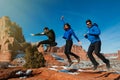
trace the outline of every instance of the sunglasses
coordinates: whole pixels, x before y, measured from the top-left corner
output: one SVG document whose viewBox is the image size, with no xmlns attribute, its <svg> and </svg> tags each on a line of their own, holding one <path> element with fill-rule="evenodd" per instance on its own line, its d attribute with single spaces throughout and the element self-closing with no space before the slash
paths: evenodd
<svg viewBox="0 0 120 80">
<path fill-rule="evenodd" d="M 91 25 L 91 23 L 87 23 L 87 25 Z"/>
</svg>

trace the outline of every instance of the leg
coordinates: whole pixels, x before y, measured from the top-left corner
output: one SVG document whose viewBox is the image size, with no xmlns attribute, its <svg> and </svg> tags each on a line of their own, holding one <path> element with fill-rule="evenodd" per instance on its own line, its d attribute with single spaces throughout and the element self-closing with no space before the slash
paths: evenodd
<svg viewBox="0 0 120 80">
<path fill-rule="evenodd" d="M 73 43 L 72 41 L 67 42 L 69 43 L 68 52 L 68 53 L 76 58 L 78 58 L 80 57 L 72 52 L 71 51 Z"/>
<path fill-rule="evenodd" d="M 65 49 L 64 52 L 69 62 L 72 62 L 70 58 L 70 54 L 69 56 L 70 52 L 70 46 L 68 41 L 66 41 Z"/>
<path fill-rule="evenodd" d="M 51 42 L 50 46 L 56 46 L 58 44 L 55 42 Z"/>
<path fill-rule="evenodd" d="M 79 64 L 80 61 L 80 57 L 72 52 L 71 51 L 71 50 L 73 43 L 72 41 L 69 41 L 69 46 L 68 51 L 69 49 L 69 54 L 75 57 L 78 61 Z"/>
<path fill-rule="evenodd" d="M 70 53 L 71 49 L 72 44 L 71 46 L 71 41 L 67 40 L 66 43 L 65 47 L 65 51 L 64 52 L 68 60 L 69 64 L 70 67 L 72 63 L 73 63 L 70 57 L 70 56 L 71 51 Z"/>
<path fill-rule="evenodd" d="M 50 52 L 51 48 L 51 46 L 47 46 L 46 53 L 47 51 Z"/>
<path fill-rule="evenodd" d="M 93 52 L 95 48 L 94 44 L 90 44 L 90 46 L 89 46 L 87 54 L 90 60 L 94 66 L 94 70 L 97 69 L 98 64 L 99 65 L 97 61 L 95 59 L 92 53 L 93 53 Z"/>
<path fill-rule="evenodd" d="M 105 63 L 106 63 L 107 68 L 110 68 L 110 64 L 108 59 L 107 59 L 100 53 L 101 49 L 101 42 L 99 41 L 100 42 L 96 42 L 95 45 L 95 54 Z"/>
<path fill-rule="evenodd" d="M 80 57 L 77 55 L 71 52 L 70 51 L 70 55 L 74 56 L 77 60 L 79 64 L 80 60 Z"/>
<path fill-rule="evenodd" d="M 69 53 L 70 55 L 75 57 L 78 61 L 79 64 L 80 60 L 80 57 L 72 52 L 71 51 L 73 43 L 71 40 L 69 43 L 70 47 L 69 48 Z"/>
<path fill-rule="evenodd" d="M 48 40 L 44 40 L 44 41 L 39 42 L 37 46 L 38 47 L 42 44 L 50 44 L 52 43 Z"/>
</svg>

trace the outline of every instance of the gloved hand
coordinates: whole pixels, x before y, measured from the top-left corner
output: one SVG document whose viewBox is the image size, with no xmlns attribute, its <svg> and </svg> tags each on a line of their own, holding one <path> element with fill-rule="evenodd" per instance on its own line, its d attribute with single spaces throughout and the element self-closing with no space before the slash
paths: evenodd
<svg viewBox="0 0 120 80">
<path fill-rule="evenodd" d="M 79 41 L 78 43 L 81 47 L 82 44 L 83 43 Z"/>
<path fill-rule="evenodd" d="M 88 38 L 88 35 L 86 34 L 83 35 L 85 36 L 83 37 Z"/>
</svg>

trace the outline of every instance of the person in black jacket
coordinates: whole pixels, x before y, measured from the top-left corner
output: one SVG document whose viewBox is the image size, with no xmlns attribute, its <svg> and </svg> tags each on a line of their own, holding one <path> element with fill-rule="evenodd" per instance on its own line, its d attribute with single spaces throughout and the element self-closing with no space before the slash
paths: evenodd
<svg viewBox="0 0 120 80">
<path fill-rule="evenodd" d="M 48 27 L 45 27 L 44 30 L 44 32 L 35 34 L 30 34 L 33 36 L 40 36 L 45 35 L 49 38 L 46 40 L 40 41 L 37 46 L 38 47 L 42 44 L 46 44 L 50 46 L 56 46 L 57 44 L 55 41 L 55 33 L 51 28 L 50 31 Z M 47 48 L 46 51 L 48 48 L 47 46 Z"/>
</svg>

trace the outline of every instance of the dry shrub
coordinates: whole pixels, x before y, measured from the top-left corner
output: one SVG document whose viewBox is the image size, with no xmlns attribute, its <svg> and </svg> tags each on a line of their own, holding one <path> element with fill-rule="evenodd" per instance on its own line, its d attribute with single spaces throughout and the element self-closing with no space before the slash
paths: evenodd
<svg viewBox="0 0 120 80">
<path fill-rule="evenodd" d="M 26 52 L 25 56 L 26 64 L 23 66 L 26 68 L 37 68 L 44 67 L 45 66 L 45 62 L 46 62 L 42 53 L 39 53 L 36 46 L 32 46 L 30 45 L 26 48 L 25 52 Z"/>
</svg>

